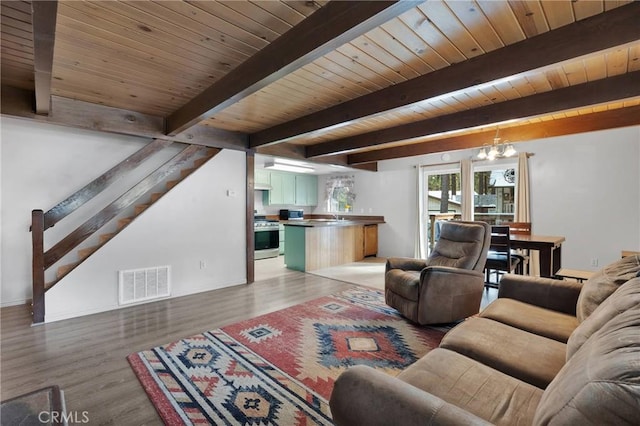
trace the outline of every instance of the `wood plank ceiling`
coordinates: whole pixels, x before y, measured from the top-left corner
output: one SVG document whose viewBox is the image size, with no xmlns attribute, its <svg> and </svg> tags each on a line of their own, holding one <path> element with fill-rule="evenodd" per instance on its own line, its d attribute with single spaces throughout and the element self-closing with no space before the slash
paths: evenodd
<svg viewBox="0 0 640 426">
<path fill-rule="evenodd" d="M 104 107 L 129 119 L 128 127 L 114 122 L 99 129 L 215 145 L 254 149 L 258 152 L 352 165 L 392 158 L 480 146 L 490 141 L 497 127 L 512 142 L 561 134 L 640 124 L 640 3 L 631 1 L 581 0 L 375 2 L 279 1 L 75 1 L 58 1 L 50 88 L 53 112 L 43 119 L 80 126 L 82 110 Z M 33 18 L 31 1 L 2 2 L 2 87 L 41 91 L 34 84 L 34 42 L 43 27 Z M 30 115 L 3 97 L 3 114 Z M 162 128 L 141 130 L 131 123 L 158 119 Z M 56 113 L 64 102 L 66 115 Z"/>
</svg>

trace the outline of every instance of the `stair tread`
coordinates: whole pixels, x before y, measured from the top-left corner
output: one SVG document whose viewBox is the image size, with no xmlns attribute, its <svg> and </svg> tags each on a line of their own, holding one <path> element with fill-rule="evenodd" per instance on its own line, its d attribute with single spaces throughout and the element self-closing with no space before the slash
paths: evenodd
<svg viewBox="0 0 640 426">
<path fill-rule="evenodd" d="M 188 176 L 190 174 L 194 172 L 198 168 L 190 168 L 186 169 L 182 169 L 180 173 L 182 177 Z"/>
<path fill-rule="evenodd" d="M 109 233 L 101 234 L 99 237 L 100 242 L 104 244 L 105 243 L 115 236 L 117 233 L 115 232 L 111 232 L 113 233 Z"/>
<path fill-rule="evenodd" d="M 66 264 L 59 267 L 58 268 L 56 272 L 56 277 L 57 275 L 58 280 L 65 276 L 68 273 L 73 269 L 78 266 L 81 262 L 73 262 L 75 263 Z"/>
<path fill-rule="evenodd" d="M 208 156 L 206 157 L 205 157 L 198 159 L 194 161 L 194 165 L 195 167 L 199 167 L 201 166 L 209 160 L 212 157 Z"/>
<path fill-rule="evenodd" d="M 127 218 L 123 218 L 118 220 L 118 225 L 117 229 L 119 233 L 124 227 L 125 227 L 132 222 L 133 218 L 134 217 L 129 217 Z"/>
<path fill-rule="evenodd" d="M 89 247 L 78 250 L 78 255 L 81 260 L 83 260 L 90 255 L 96 251 L 102 246 L 100 245 L 97 245 Z"/>
<path fill-rule="evenodd" d="M 139 204 L 134 207 L 134 211 L 136 215 L 139 215 L 149 207 L 150 207 L 150 204 Z"/>
</svg>

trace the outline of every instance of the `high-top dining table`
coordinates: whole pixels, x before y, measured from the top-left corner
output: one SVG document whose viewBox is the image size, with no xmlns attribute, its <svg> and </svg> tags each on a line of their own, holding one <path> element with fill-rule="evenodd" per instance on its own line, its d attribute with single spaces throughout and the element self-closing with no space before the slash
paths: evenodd
<svg viewBox="0 0 640 426">
<path fill-rule="evenodd" d="M 511 249 L 521 249 L 536 250 L 540 252 L 540 276 L 545 277 L 554 277 L 555 273 L 561 268 L 561 252 L 562 244 L 565 240 L 565 237 L 557 236 L 521 235 L 510 234 Z"/>
</svg>

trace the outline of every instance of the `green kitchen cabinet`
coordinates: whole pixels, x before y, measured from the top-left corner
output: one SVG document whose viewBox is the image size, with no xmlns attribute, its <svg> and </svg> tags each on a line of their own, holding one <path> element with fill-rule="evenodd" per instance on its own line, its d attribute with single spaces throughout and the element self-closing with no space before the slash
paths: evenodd
<svg viewBox="0 0 640 426">
<path fill-rule="evenodd" d="M 295 188 L 295 174 L 283 172 L 276 172 L 272 171 L 270 174 L 270 180 L 272 188 L 269 192 L 269 205 L 293 205 L 295 202 L 296 189 Z"/>
<path fill-rule="evenodd" d="M 318 203 L 318 178 L 314 175 L 295 175 L 295 206 L 316 206 Z"/>
<path fill-rule="evenodd" d="M 255 184 L 267 185 L 271 185 L 270 175 L 270 171 L 262 169 L 256 169 L 254 175 L 254 180 Z"/>
<path fill-rule="evenodd" d="M 318 178 L 314 175 L 307 175 L 276 171 L 270 171 L 262 169 L 256 169 L 254 176 L 256 185 L 260 184 L 269 185 L 272 189 L 263 193 L 263 203 L 266 205 L 284 205 L 307 206 L 316 206 L 318 203 Z"/>
</svg>

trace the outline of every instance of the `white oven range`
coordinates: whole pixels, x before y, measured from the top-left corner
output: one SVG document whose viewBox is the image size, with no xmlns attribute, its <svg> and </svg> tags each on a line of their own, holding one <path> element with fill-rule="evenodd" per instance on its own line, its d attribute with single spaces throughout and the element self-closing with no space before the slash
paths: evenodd
<svg viewBox="0 0 640 426">
<path fill-rule="evenodd" d="M 256 215 L 254 219 L 255 254 L 254 255 L 255 260 L 275 257 L 279 257 L 279 222 L 274 220 L 267 220 L 266 216 Z"/>
</svg>

